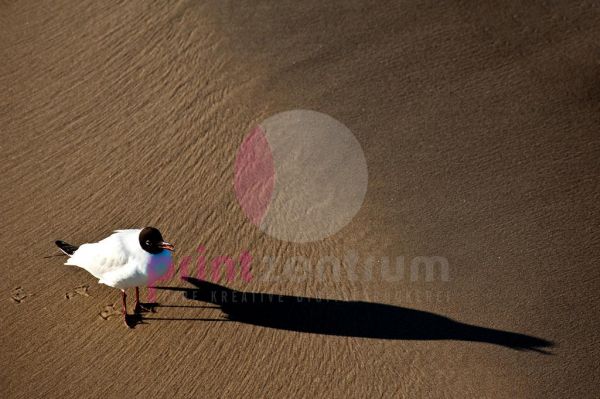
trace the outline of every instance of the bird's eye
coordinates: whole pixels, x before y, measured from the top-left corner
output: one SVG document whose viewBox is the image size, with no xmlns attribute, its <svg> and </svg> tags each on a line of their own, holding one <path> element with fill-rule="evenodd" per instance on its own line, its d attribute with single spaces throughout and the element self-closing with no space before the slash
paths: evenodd
<svg viewBox="0 0 600 399">
<path fill-rule="evenodd" d="M 150 240 L 146 240 L 145 244 L 148 246 L 152 245 L 151 244 L 151 241 Z"/>
</svg>

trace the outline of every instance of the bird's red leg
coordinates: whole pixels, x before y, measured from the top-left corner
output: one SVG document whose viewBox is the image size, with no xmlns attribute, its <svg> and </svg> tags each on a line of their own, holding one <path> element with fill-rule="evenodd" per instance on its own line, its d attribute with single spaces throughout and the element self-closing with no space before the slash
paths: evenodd
<svg viewBox="0 0 600 399">
<path fill-rule="evenodd" d="M 125 290 L 121 290 L 122 294 L 122 313 L 125 317 L 127 315 L 126 300 L 127 294 L 126 296 Z"/>
<path fill-rule="evenodd" d="M 135 313 L 150 312 L 154 312 L 154 311 L 151 306 L 149 307 L 144 306 L 140 303 L 139 298 L 139 287 L 135 287 Z"/>
</svg>

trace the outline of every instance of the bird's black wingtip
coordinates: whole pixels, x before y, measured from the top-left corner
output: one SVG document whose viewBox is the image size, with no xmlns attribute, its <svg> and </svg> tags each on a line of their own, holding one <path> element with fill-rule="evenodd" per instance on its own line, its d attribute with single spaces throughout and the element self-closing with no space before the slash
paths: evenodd
<svg viewBox="0 0 600 399">
<path fill-rule="evenodd" d="M 61 240 L 56 240 L 55 243 L 59 248 L 62 252 L 69 256 L 73 255 L 73 253 L 80 247 L 73 245 L 69 244 Z"/>
</svg>

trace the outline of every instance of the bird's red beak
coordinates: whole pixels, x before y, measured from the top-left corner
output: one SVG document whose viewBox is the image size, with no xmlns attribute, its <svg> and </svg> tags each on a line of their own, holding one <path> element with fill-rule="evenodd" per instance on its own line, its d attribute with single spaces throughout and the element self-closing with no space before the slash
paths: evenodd
<svg viewBox="0 0 600 399">
<path fill-rule="evenodd" d="M 159 244 L 159 247 L 170 251 L 174 251 L 174 246 L 171 244 L 167 242 L 161 242 L 163 243 Z"/>
</svg>

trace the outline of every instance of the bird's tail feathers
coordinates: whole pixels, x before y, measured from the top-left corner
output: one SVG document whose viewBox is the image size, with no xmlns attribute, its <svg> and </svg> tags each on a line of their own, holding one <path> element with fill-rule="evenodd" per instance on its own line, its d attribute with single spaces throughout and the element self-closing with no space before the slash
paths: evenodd
<svg viewBox="0 0 600 399">
<path fill-rule="evenodd" d="M 62 252 L 68 256 L 72 256 L 75 251 L 80 247 L 73 245 L 72 245 L 60 240 L 55 241 L 55 243 L 59 248 Z"/>
</svg>

